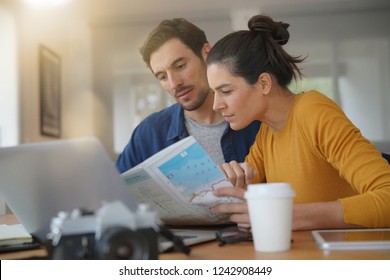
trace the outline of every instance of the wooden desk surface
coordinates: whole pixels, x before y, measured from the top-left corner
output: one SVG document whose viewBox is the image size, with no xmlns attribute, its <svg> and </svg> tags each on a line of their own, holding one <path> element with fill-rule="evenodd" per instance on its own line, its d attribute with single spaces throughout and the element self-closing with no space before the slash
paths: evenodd
<svg viewBox="0 0 390 280">
<path fill-rule="evenodd" d="M 252 242 L 243 242 L 235 244 L 227 244 L 221 247 L 219 246 L 217 242 L 213 242 L 202 244 L 192 247 L 192 250 L 189 256 L 185 256 L 184 254 L 176 253 L 165 254 L 161 255 L 160 259 L 199 259 L 238 260 L 250 260 L 254 259 L 273 260 L 314 260 L 331 259 L 335 260 L 344 259 L 381 259 L 390 260 L 390 250 L 354 250 L 332 251 L 324 251 L 319 248 L 315 242 L 310 231 L 298 231 L 292 233 L 293 242 L 290 250 L 285 252 L 271 253 L 264 253 L 256 252 Z"/>
<path fill-rule="evenodd" d="M 326 251 L 321 250 L 316 244 L 312 236 L 310 231 L 297 231 L 292 233 L 293 241 L 290 251 L 275 253 L 260 253 L 255 251 L 252 242 L 243 242 L 235 244 L 227 244 L 220 247 L 216 241 L 209 242 L 191 247 L 191 253 L 187 255 L 180 253 L 165 253 L 160 255 L 159 259 L 164 260 L 250 260 L 254 259 L 277 260 L 323 260 L 321 259 L 338 260 L 345 259 L 350 260 L 354 259 L 373 260 L 390 260 L 390 250 L 348 250 Z M 36 257 L 46 257 L 46 250 L 43 248 L 38 249 L 7 253 L 0 253 L 0 259 L 22 259 Z M 15 224 L 15 217 L 12 215 L 0 216 L 0 224 Z"/>
</svg>

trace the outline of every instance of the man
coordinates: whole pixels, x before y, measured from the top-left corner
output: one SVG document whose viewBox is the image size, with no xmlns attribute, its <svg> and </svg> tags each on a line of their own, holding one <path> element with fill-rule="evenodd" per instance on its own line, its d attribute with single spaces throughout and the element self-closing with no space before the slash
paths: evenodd
<svg viewBox="0 0 390 280">
<path fill-rule="evenodd" d="M 145 118 L 135 129 L 128 144 L 116 161 L 116 167 L 122 173 L 145 160 L 159 151 L 184 138 L 191 135 L 199 142 L 217 164 L 234 161 L 243 162 L 252 144 L 259 129 L 260 123 L 256 121 L 240 131 L 233 131 L 220 113 L 213 110 L 214 93 L 210 90 L 207 79 L 205 62 L 209 51 L 211 47 L 203 31 L 184 19 L 163 20 L 149 35 L 140 51 L 145 62 L 164 89 L 175 99 L 177 103 Z"/>
</svg>

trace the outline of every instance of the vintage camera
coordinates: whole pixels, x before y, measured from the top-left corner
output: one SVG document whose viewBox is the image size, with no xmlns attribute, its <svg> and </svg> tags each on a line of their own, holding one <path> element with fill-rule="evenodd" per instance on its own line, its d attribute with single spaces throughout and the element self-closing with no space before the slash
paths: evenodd
<svg viewBox="0 0 390 280">
<path fill-rule="evenodd" d="M 136 212 L 132 212 L 122 203 L 118 201 L 112 202 L 103 202 L 102 206 L 95 212 L 85 211 L 79 209 L 75 209 L 69 213 L 67 212 L 60 212 L 57 217 L 53 218 L 51 224 L 51 231 L 48 235 L 49 245 L 48 243 L 49 254 L 52 259 L 70 260 L 87 259 L 101 259 L 124 260 L 135 259 L 139 260 L 154 259 L 158 259 L 158 219 L 156 213 L 149 210 L 148 205 L 144 204 L 139 204 Z"/>
</svg>

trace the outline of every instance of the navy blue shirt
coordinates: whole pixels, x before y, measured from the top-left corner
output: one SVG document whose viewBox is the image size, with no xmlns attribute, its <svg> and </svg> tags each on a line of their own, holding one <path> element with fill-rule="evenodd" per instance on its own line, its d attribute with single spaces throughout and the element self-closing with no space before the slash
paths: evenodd
<svg viewBox="0 0 390 280">
<path fill-rule="evenodd" d="M 122 173 L 137 165 L 156 153 L 190 135 L 185 127 L 184 109 L 177 103 L 159 112 L 154 113 L 145 118 L 135 129 L 128 143 L 116 161 L 116 167 Z M 249 152 L 250 147 L 253 143 L 260 126 L 260 122 L 255 121 L 245 128 L 239 131 L 234 131 L 228 126 L 221 139 L 221 146 L 225 161 L 228 162 L 235 160 L 242 163 Z"/>
</svg>

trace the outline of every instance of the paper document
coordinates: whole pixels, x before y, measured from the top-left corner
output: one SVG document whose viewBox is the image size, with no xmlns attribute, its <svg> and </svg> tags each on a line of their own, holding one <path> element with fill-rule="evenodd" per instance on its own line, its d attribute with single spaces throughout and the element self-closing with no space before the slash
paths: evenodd
<svg viewBox="0 0 390 280">
<path fill-rule="evenodd" d="M 148 203 L 154 210 L 158 211 L 160 217 L 165 223 L 175 225 L 193 225 L 216 224 L 226 223 L 226 217 L 217 217 L 210 211 L 210 207 L 220 203 L 238 201 L 238 199 L 225 197 L 220 198 L 213 195 L 213 190 L 220 187 L 233 186 L 198 142 L 191 135 L 154 155 L 145 161 L 122 174 L 134 199 L 139 203 Z"/>
<path fill-rule="evenodd" d="M 2 224 L 1 226 L 0 224 L 0 245 L 7 245 L 20 244 L 33 241 L 32 237 L 21 224 L 11 225 Z"/>
</svg>

